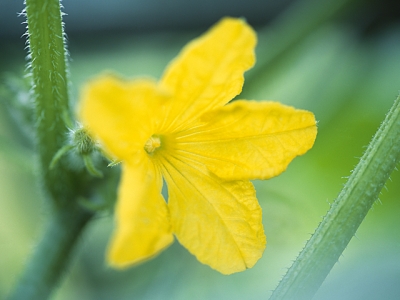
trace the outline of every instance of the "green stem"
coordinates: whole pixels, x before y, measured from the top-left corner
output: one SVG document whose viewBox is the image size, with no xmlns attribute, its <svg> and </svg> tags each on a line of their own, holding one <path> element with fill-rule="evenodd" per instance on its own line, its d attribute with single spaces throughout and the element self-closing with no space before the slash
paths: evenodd
<svg viewBox="0 0 400 300">
<path fill-rule="evenodd" d="M 26 0 L 26 14 L 27 18 L 33 87 L 33 94 L 35 106 L 36 134 L 36 144 L 40 162 L 39 169 L 43 187 L 49 197 L 51 214 L 50 219 L 43 236 L 17 285 L 14 293 L 10 298 L 14 300 L 37 299 L 46 299 L 56 286 L 68 264 L 71 253 L 81 233 L 92 215 L 78 204 L 78 199 L 83 196 L 88 196 L 90 187 L 89 177 L 83 171 L 77 172 L 71 171 L 61 159 L 50 168 L 51 161 L 63 146 L 67 136 L 68 128 L 72 124 L 69 113 L 67 69 L 66 71 L 66 56 L 59 0 Z"/>
<path fill-rule="evenodd" d="M 311 299 L 318 289 L 348 244 L 371 207 L 378 197 L 382 188 L 399 161 L 400 157 L 400 95 L 392 107 L 354 170 L 342 190 L 319 226 L 271 296 L 270 300 L 277 299 Z"/>
<path fill-rule="evenodd" d="M 44 232 L 43 238 L 35 248 L 35 251 L 20 280 L 9 300 L 40 300 L 47 299 L 61 278 L 68 264 L 73 249 L 83 229 L 93 215 L 78 205 L 74 206 L 69 206 L 68 209 L 56 211 L 51 217 L 50 221 L 47 225 Z"/>
<path fill-rule="evenodd" d="M 53 201 L 58 205 L 64 204 L 74 198 L 74 179 L 64 164 L 58 164 L 50 171 L 49 166 L 54 156 L 63 145 L 67 132 L 66 122 L 71 124 L 69 113 L 68 84 L 66 58 L 66 52 L 64 46 L 64 38 L 59 0 L 26 0 L 26 11 L 30 52 L 33 87 L 33 92 L 36 114 L 36 138 L 40 161 L 40 166 L 43 184 Z"/>
</svg>

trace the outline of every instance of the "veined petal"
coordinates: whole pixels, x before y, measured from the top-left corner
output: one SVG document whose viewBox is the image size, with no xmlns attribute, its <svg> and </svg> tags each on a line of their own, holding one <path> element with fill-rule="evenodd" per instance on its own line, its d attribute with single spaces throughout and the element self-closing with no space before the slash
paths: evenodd
<svg viewBox="0 0 400 300">
<path fill-rule="evenodd" d="M 122 160 L 133 159 L 138 156 L 138 152 L 143 151 L 143 146 L 153 133 L 158 121 L 161 119 L 160 114 L 162 113 L 166 98 L 156 87 L 156 83 L 150 80 L 136 80 L 126 81 L 110 75 L 103 75 L 89 82 L 83 90 L 81 98 L 81 105 L 79 113 L 82 122 L 88 127 L 89 131 L 95 134 L 101 141 L 108 151 L 115 156 Z"/>
<path fill-rule="evenodd" d="M 160 83 L 161 87 L 171 92 L 174 98 L 168 112 L 168 118 L 165 125 L 167 130 L 171 128 L 175 129 L 187 125 L 185 122 L 191 122 L 204 112 L 224 105 L 241 92 L 244 79 L 242 74 L 254 65 L 255 60 L 254 49 L 256 42 L 256 36 L 252 28 L 241 19 L 225 18 L 213 27 L 209 31 L 199 38 L 194 40 L 188 44 L 166 70 Z"/>
<path fill-rule="evenodd" d="M 169 215 L 166 203 L 161 194 L 162 179 L 160 173 L 156 171 L 154 166 L 147 158 L 143 157 L 140 163 L 135 165 L 123 164 L 122 177 L 119 188 L 119 192 L 115 215 L 116 221 L 116 228 L 109 247 L 108 256 L 108 261 L 112 266 L 123 268 L 150 258 L 157 254 L 173 242 L 173 237 L 170 224 Z"/>
<path fill-rule="evenodd" d="M 176 140 L 175 150 L 192 159 L 206 164 L 210 171 L 222 178 L 227 180 L 260 179 L 267 179 L 277 175 L 284 171 L 293 158 L 306 152 L 312 147 L 317 133 L 316 122 L 314 116 L 311 112 L 300 110 L 274 102 L 236 101 L 223 107 L 203 115 L 201 119 L 206 125 L 182 133 Z"/>
<path fill-rule="evenodd" d="M 224 274 L 229 274 L 242 271 L 253 266 L 262 255 L 266 244 L 266 240 L 262 224 L 262 212 L 255 196 L 255 191 L 252 184 L 248 181 L 225 182 L 213 175 L 203 166 L 195 164 L 193 166 L 185 161 L 170 156 L 163 158 L 164 176 L 168 185 L 169 197 L 168 206 L 170 211 L 173 230 L 181 244 L 185 246 L 201 262 L 206 264 Z"/>
</svg>

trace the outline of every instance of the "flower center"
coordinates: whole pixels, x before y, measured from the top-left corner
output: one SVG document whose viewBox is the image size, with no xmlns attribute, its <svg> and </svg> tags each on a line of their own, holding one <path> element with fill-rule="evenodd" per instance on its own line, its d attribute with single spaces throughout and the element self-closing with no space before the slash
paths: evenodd
<svg viewBox="0 0 400 300">
<path fill-rule="evenodd" d="M 154 136 L 153 134 L 147 141 L 144 146 L 145 151 L 149 154 L 153 154 L 161 145 L 161 141 L 159 136 Z"/>
</svg>

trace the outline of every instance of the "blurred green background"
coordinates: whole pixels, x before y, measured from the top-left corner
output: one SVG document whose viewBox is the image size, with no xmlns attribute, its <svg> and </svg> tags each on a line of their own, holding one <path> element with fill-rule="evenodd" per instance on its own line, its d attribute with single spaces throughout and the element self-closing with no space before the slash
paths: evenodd
<svg viewBox="0 0 400 300">
<path fill-rule="evenodd" d="M 268 242 L 264 256 L 253 269 L 229 276 L 222 275 L 201 264 L 177 242 L 155 259 L 126 271 L 118 271 L 108 268 L 104 261 L 104 254 L 113 224 L 112 216 L 104 212 L 89 225 L 76 252 L 72 265 L 54 296 L 56 300 L 82 299 L 265 299 L 270 294 L 327 211 L 396 97 L 400 88 L 400 9 L 397 1 L 243 1 L 185 2 L 183 9 L 179 1 L 149 1 L 154 5 L 146 10 L 133 9 L 135 1 L 100 2 L 64 0 L 65 10 L 69 15 L 65 19 L 69 45 L 72 100 L 76 103 L 81 83 L 104 70 L 112 70 L 127 77 L 144 76 L 160 77 L 165 66 L 187 42 L 201 33 L 224 15 L 244 16 L 259 32 L 258 65 L 247 73 L 243 94 L 246 99 L 275 100 L 314 112 L 318 121 L 319 133 L 314 148 L 304 156 L 297 158 L 281 176 L 268 181 L 255 181 L 258 197 L 263 210 L 263 220 Z M 15 121 L 18 117 L 7 110 L 9 101 L 25 102 L 29 94 L 15 90 L 21 83 L 16 79 L 23 75 L 26 67 L 25 39 L 20 37 L 23 26 L 14 24 L 24 21 L 15 14 L 20 11 L 7 0 L 0 4 L 0 15 L 7 15 L 12 29 L 0 26 L 0 75 L 2 79 L 0 121 L 0 298 L 4 297 L 16 281 L 40 234 L 47 213 L 36 178 L 30 131 L 19 128 Z M 314 299 L 400 299 L 400 174 L 395 171 L 359 230 L 317 294 Z M 119 17 L 118 8 L 132 7 L 132 13 L 125 12 L 125 22 Z"/>
</svg>

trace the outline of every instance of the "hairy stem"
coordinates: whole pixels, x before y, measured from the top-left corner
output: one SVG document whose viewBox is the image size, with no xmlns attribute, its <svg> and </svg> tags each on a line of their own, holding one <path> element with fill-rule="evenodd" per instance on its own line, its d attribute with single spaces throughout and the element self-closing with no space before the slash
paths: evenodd
<svg viewBox="0 0 400 300">
<path fill-rule="evenodd" d="M 69 111 L 68 86 L 66 59 L 66 52 L 64 46 L 64 39 L 59 0 L 26 0 L 26 12 L 28 28 L 28 37 L 30 53 L 30 68 L 32 72 L 33 96 L 35 105 L 36 133 L 36 144 L 40 160 L 40 173 L 43 184 L 51 199 L 57 206 L 73 199 L 74 184 L 72 175 L 63 164 L 58 164 L 50 171 L 49 166 L 54 156 L 63 145 L 67 131 L 66 122 L 70 122 Z"/>
<path fill-rule="evenodd" d="M 32 81 L 32 94 L 35 106 L 35 114 L 36 146 L 39 158 L 39 173 L 43 188 L 49 200 L 50 220 L 44 232 L 42 239 L 37 246 L 12 296 L 13 300 L 38 299 L 42 300 L 47 299 L 60 280 L 67 267 L 71 254 L 80 235 L 92 215 L 77 203 L 79 198 L 90 193 L 90 184 L 88 175 L 82 171 L 74 173 L 60 158 L 56 157 L 59 161 L 50 168 L 50 164 L 59 150 L 63 148 L 68 130 L 67 126 L 71 126 L 72 122 L 69 113 L 67 69 L 60 5 L 60 0 L 26 0 L 26 12 L 28 28 L 28 38 L 30 50 L 30 65 Z"/>
<path fill-rule="evenodd" d="M 382 188 L 399 161 L 400 157 L 400 95 L 396 100 L 368 147 L 363 156 L 335 201 L 315 232 L 273 293 L 270 299 L 311 299 L 318 289 L 342 253 L 377 198 Z"/>
</svg>

